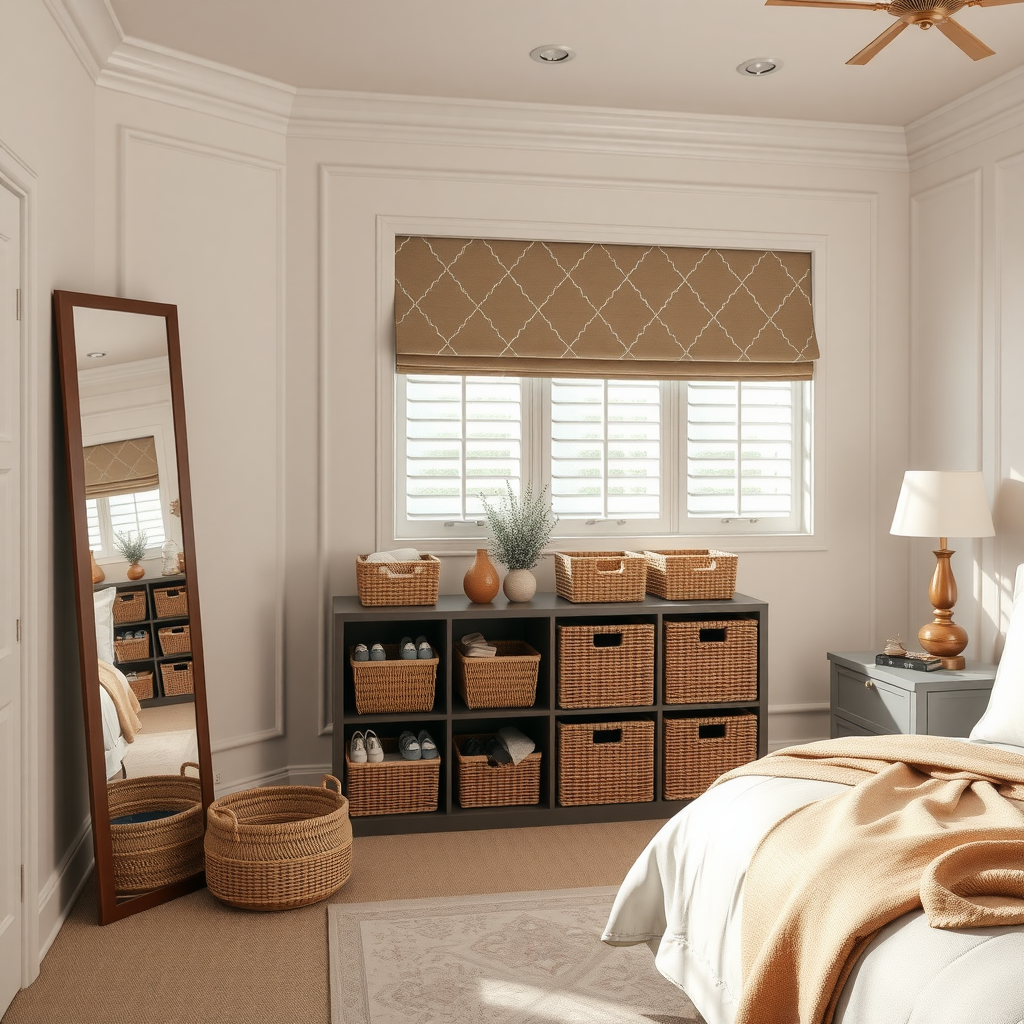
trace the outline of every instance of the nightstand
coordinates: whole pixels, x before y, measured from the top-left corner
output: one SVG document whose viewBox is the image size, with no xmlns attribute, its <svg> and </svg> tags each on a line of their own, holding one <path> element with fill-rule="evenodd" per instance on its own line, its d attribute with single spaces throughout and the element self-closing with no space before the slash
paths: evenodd
<svg viewBox="0 0 1024 1024">
<path fill-rule="evenodd" d="M 929 672 L 885 667 L 874 664 L 875 652 L 830 652 L 827 656 L 831 664 L 830 703 L 831 736 L 897 734 L 923 734 L 966 737 L 985 711 L 996 672 L 996 665 L 970 661 L 964 670 L 937 670 Z"/>
</svg>

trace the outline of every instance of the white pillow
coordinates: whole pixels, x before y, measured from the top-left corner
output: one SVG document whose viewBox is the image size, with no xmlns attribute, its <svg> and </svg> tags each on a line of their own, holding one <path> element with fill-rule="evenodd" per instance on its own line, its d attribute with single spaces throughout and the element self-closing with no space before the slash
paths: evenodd
<svg viewBox="0 0 1024 1024">
<path fill-rule="evenodd" d="M 117 587 L 110 587 L 94 592 L 94 609 L 97 650 L 98 659 L 112 664 L 114 660 L 113 638 L 114 638 L 113 604 L 117 594 Z"/>
<path fill-rule="evenodd" d="M 997 670 L 989 702 L 984 714 L 971 731 L 970 740 L 975 741 L 1012 744 L 1024 748 L 1024 565 L 1019 565 L 1016 574 L 1013 603 L 1003 651 Z"/>
</svg>

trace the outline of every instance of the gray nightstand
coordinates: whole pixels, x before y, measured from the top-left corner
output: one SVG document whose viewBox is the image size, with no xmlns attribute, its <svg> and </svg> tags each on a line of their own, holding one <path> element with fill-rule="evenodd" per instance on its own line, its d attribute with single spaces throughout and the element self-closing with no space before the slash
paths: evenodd
<svg viewBox="0 0 1024 1024">
<path fill-rule="evenodd" d="M 996 665 L 969 661 L 965 670 L 915 671 L 878 666 L 874 662 L 875 652 L 831 652 L 827 655 L 831 665 L 830 704 L 832 737 L 880 734 L 923 734 L 966 737 L 985 711 L 996 672 Z"/>
</svg>

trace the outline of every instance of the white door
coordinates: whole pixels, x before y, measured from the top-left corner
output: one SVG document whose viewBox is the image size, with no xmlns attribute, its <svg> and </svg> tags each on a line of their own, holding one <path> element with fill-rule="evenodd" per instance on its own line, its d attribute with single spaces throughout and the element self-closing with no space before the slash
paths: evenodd
<svg viewBox="0 0 1024 1024">
<path fill-rule="evenodd" d="M 20 201 L 0 183 L 0 1016 L 20 989 L 22 958 L 21 808 L 22 762 L 20 730 L 20 705 L 21 667 L 19 626 L 21 585 L 20 488 L 20 331 L 17 291 L 20 284 Z"/>
</svg>

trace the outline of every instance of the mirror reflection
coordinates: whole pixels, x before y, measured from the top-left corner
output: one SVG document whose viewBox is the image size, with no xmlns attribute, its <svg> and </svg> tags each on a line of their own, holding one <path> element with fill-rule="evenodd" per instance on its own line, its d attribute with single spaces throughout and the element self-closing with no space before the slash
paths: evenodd
<svg viewBox="0 0 1024 1024">
<path fill-rule="evenodd" d="M 191 636 L 178 487 L 174 415 L 165 318 L 118 310 L 75 306 L 73 313 L 85 487 L 84 491 L 93 588 L 93 608 L 81 610 L 83 629 L 90 615 L 96 633 L 103 742 L 114 865 L 114 886 L 118 899 L 138 895 L 201 872 L 203 821 Z M 144 852 L 154 844 L 179 847 L 177 852 L 154 859 Z"/>
</svg>

